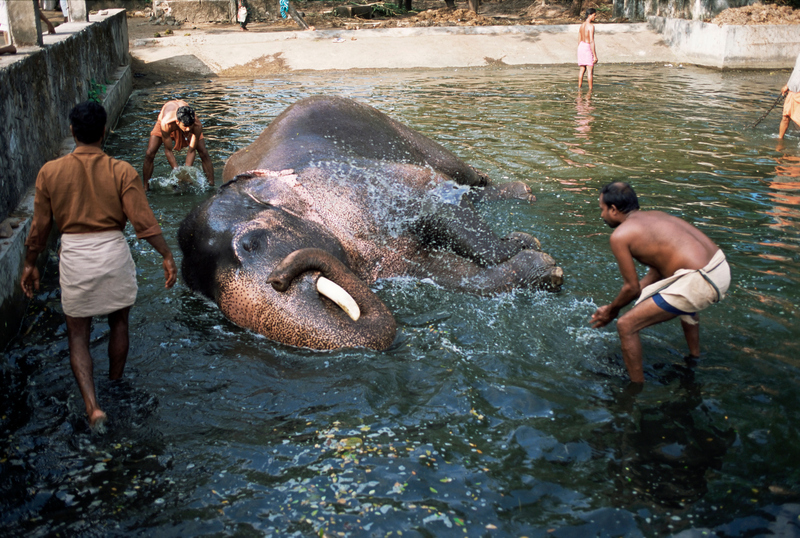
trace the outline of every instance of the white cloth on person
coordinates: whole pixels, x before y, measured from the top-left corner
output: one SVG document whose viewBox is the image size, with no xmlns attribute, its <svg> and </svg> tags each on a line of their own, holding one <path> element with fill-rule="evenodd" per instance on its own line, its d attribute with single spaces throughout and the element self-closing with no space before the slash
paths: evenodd
<svg viewBox="0 0 800 538">
<path fill-rule="evenodd" d="M 65 314 L 71 317 L 87 317 L 109 314 L 134 304 L 137 295 L 136 268 L 131 255 L 129 246 L 122 232 L 117 230 L 92 233 L 62 235 L 59 265 L 62 307 Z"/>
<path fill-rule="evenodd" d="M 679 269 L 674 275 L 656 282 L 644 288 L 635 304 L 639 303 L 658 294 L 671 306 L 678 310 L 689 313 L 696 313 L 722 300 L 725 296 L 731 282 L 730 268 L 723 252 L 719 249 L 703 269 Z M 691 323 L 688 315 L 680 318 Z"/>
</svg>

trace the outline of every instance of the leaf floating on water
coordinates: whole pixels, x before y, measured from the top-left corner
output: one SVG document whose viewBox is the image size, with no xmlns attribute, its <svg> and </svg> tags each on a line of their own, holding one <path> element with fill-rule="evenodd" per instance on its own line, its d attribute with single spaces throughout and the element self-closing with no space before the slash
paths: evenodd
<svg viewBox="0 0 800 538">
<path fill-rule="evenodd" d="M 363 443 L 362 439 L 358 437 L 353 437 L 343 440 L 343 448 L 351 449 L 360 447 Z"/>
</svg>

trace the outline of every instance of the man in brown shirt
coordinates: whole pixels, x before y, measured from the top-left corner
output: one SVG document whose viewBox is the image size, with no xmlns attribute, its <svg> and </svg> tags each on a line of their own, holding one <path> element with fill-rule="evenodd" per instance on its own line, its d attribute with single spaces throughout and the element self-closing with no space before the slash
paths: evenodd
<svg viewBox="0 0 800 538">
<path fill-rule="evenodd" d="M 27 249 L 21 284 L 27 296 L 32 299 L 34 289 L 39 290 L 40 275 L 35 265 L 38 256 L 44 249 L 54 221 L 62 233 L 59 267 L 62 305 L 66 317 L 71 366 L 83 397 L 90 426 L 94 429 L 104 425 L 106 416 L 96 401 L 93 373 L 93 362 L 89 348 L 92 316 L 107 315 L 110 328 L 109 353 L 109 379 L 122 378 L 128 354 L 128 322 L 130 309 L 135 301 L 137 289 L 135 269 L 128 245 L 122 232 L 127 221 L 131 221 L 138 238 L 147 240 L 162 256 L 167 289 L 171 288 L 177 280 L 177 267 L 148 202 L 137 172 L 127 163 L 111 158 L 102 151 L 107 116 L 102 106 L 95 102 L 87 101 L 76 106 L 70 113 L 70 130 L 77 144 L 73 153 L 45 164 L 37 176 L 32 225 L 26 243 Z"/>
<path fill-rule="evenodd" d="M 162 108 L 155 125 L 151 132 L 145 156 L 142 175 L 145 189 L 149 191 L 149 181 L 153 172 L 155 155 L 163 142 L 166 159 L 174 170 L 178 167 L 174 152 L 187 147 L 185 166 L 192 166 L 197 152 L 200 156 L 203 170 L 210 185 L 214 185 L 214 169 L 204 141 L 202 125 L 192 108 L 185 102 L 181 100 L 168 101 Z"/>
</svg>

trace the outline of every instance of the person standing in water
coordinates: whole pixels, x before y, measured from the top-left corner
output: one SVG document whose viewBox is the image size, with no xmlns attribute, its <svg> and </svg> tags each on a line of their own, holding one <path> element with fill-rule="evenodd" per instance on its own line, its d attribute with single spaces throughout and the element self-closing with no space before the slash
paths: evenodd
<svg viewBox="0 0 800 538">
<path fill-rule="evenodd" d="M 578 87 L 581 88 L 583 81 L 584 75 L 588 70 L 588 84 L 590 91 L 593 86 L 593 69 L 598 60 L 596 52 L 594 35 L 595 31 L 593 23 L 596 17 L 596 10 L 590 7 L 586 12 L 585 20 L 581 25 L 579 29 L 580 41 L 578 47 L 577 53 L 579 69 L 579 82 Z"/>
<path fill-rule="evenodd" d="M 632 383 L 644 383 L 642 348 L 639 333 L 642 329 L 680 316 L 682 326 L 691 358 L 698 358 L 700 353 L 698 312 L 723 299 L 731 281 L 730 268 L 723 253 L 717 245 L 696 227 L 677 217 L 658 211 L 640 211 L 636 193 L 628 183 L 614 182 L 603 187 L 599 199 L 602 220 L 614 230 L 610 238 L 610 245 L 623 279 L 622 288 L 612 303 L 599 307 L 592 316 L 592 328 L 604 327 L 616 318 L 622 308 L 636 299 L 635 306 L 618 320 L 617 327 L 621 342 L 623 359 Z M 638 278 L 634 260 L 648 267 L 648 272 L 642 279 Z"/>
<path fill-rule="evenodd" d="M 199 154 L 204 172 L 209 184 L 213 186 L 215 182 L 213 165 L 205 144 L 202 124 L 192 108 L 185 102 L 181 100 L 171 100 L 164 104 L 159 114 L 156 124 L 151 132 L 144 160 L 142 176 L 145 190 L 149 190 L 149 182 L 154 169 L 154 159 L 159 149 L 163 143 L 166 158 L 173 170 L 178 168 L 175 152 L 187 147 L 185 166 L 192 166 L 196 155 Z"/>
<path fill-rule="evenodd" d="M 800 127 L 800 54 L 798 54 L 794 68 L 786 85 L 781 89 L 781 93 L 786 96 L 783 109 L 783 113 L 779 129 L 779 138 L 783 139 L 791 121 L 794 121 Z"/>
<path fill-rule="evenodd" d="M 45 164 L 39 172 L 35 186 L 34 210 L 20 285 L 30 299 L 39 288 L 40 275 L 36 265 L 37 256 L 47 248 L 47 241 L 54 222 L 62 234 L 59 255 L 59 272 L 62 308 L 65 315 L 71 367 L 83 398 L 90 427 L 94 430 L 101 428 L 107 418 L 96 399 L 90 341 L 92 317 L 107 315 L 110 332 L 108 347 L 110 380 L 117 380 L 123 376 L 129 349 L 129 313 L 137 294 L 136 268 L 123 232 L 127 221 L 131 222 L 138 238 L 146 240 L 162 257 L 166 288 L 171 288 L 177 280 L 177 267 L 148 201 L 141 180 L 131 165 L 108 156 L 102 150 L 107 114 L 103 106 L 91 100 L 74 107 L 70 114 L 70 130 L 77 146 L 72 153 Z"/>
</svg>

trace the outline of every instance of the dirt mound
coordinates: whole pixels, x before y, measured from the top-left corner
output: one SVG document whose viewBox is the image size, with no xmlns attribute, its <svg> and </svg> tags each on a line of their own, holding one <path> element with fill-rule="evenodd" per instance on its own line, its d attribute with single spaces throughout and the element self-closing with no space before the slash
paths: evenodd
<svg viewBox="0 0 800 538">
<path fill-rule="evenodd" d="M 476 26 L 496 24 L 494 20 L 466 9 L 452 9 L 445 8 L 439 9 L 426 10 L 409 19 L 410 23 L 415 26 Z"/>
<path fill-rule="evenodd" d="M 765 5 L 755 4 L 747 6 L 735 8 L 729 8 L 723 11 L 711 20 L 711 23 L 721 25 L 725 24 L 732 25 L 767 25 L 800 24 L 800 10 L 794 9 L 789 6 Z"/>
</svg>

